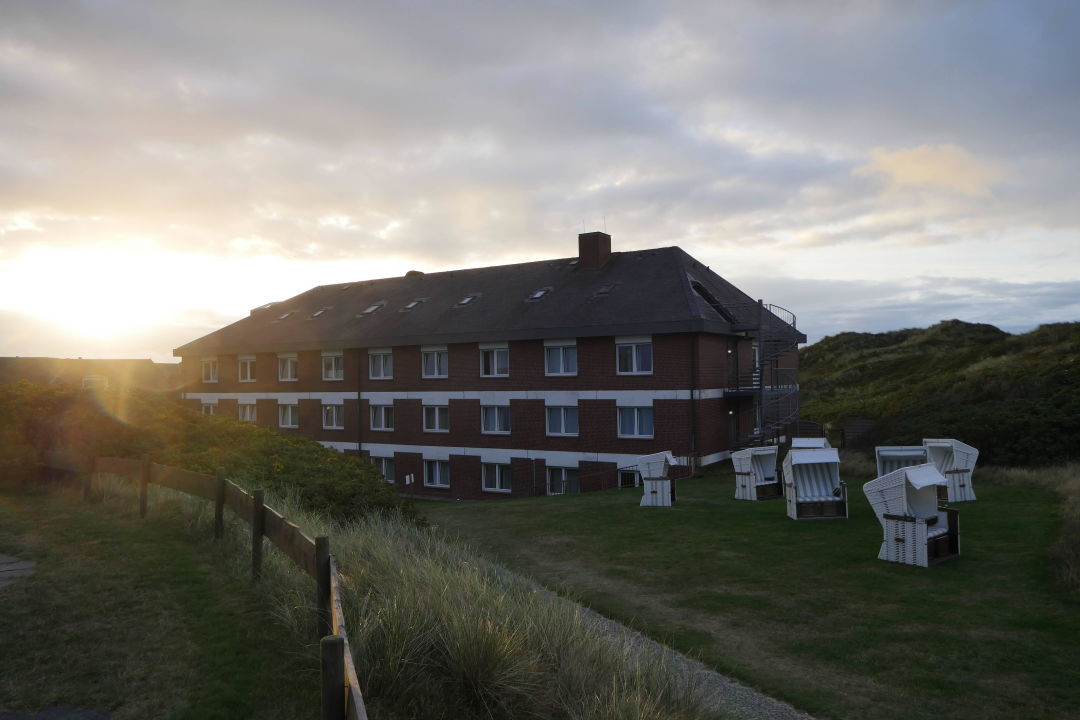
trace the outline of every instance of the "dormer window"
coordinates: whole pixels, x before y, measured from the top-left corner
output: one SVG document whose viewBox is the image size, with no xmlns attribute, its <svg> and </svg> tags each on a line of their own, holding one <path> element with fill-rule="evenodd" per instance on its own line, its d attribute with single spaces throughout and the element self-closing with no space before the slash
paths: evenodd
<svg viewBox="0 0 1080 720">
<path fill-rule="evenodd" d="M 386 302 L 384 301 L 380 301 L 369 306 L 364 310 L 362 311 L 361 315 L 368 315 L 372 314 L 376 312 L 380 309 L 385 306 Z"/>
</svg>

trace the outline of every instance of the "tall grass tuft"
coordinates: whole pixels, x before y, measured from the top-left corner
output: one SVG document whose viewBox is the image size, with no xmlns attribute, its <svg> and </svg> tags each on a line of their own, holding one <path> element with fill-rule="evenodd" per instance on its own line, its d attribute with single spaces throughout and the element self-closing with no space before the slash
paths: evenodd
<svg viewBox="0 0 1080 720">
<path fill-rule="evenodd" d="M 685 671 L 667 655 L 624 634 L 616 634 L 582 608 L 485 559 L 433 528 L 418 527 L 414 519 L 376 515 L 343 524 L 302 509 L 298 496 L 267 498 L 267 502 L 311 535 L 328 535 L 342 578 L 347 625 L 360 683 L 371 718 L 443 719 L 556 718 L 570 720 L 694 720 L 713 717 L 701 679 Z M 313 658 L 316 652 L 314 583 L 267 542 L 260 586 L 270 598 L 274 616 L 305 639 Z M 217 546 L 238 576 L 249 574 L 249 526 L 235 519 L 228 522 L 225 541 Z M 212 507 L 204 501 L 152 485 L 151 504 L 183 503 L 201 537 L 211 537 Z M 105 483 L 105 499 L 134 502 L 129 483 Z"/>
<path fill-rule="evenodd" d="M 1062 497 L 1062 516 L 1063 522 L 1060 535 L 1051 548 L 1051 553 L 1061 579 L 1068 589 L 1073 598 L 1080 600 L 1080 463 L 1071 463 L 1061 466 L 1038 468 L 1016 468 L 994 467 L 980 468 L 981 479 L 997 484 L 1036 487 L 1053 490 Z"/>
</svg>

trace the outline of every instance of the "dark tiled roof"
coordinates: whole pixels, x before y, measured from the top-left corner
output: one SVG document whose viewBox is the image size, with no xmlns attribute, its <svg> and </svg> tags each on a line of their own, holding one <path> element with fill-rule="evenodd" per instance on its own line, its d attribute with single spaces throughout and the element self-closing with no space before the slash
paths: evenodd
<svg viewBox="0 0 1080 720">
<path fill-rule="evenodd" d="M 614 253 L 600 269 L 582 269 L 572 258 L 372 280 L 317 287 L 288 300 L 273 303 L 232 324 L 174 350 L 175 355 L 282 351 L 352 347 L 375 347 L 442 343 L 696 331 L 729 333 L 757 323 L 757 302 L 675 246 L 651 250 Z M 530 295 L 544 288 L 551 288 L 540 299 L 530 300 Z M 465 305 L 458 304 L 467 296 L 474 298 Z"/>
</svg>

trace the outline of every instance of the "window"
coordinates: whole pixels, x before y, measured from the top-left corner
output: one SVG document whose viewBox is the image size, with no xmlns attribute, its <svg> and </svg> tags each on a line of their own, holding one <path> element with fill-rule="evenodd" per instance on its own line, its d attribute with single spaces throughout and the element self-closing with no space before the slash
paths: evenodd
<svg viewBox="0 0 1080 720">
<path fill-rule="evenodd" d="M 394 407 L 391 405 L 372 405 L 370 408 L 370 426 L 372 431 L 392 431 L 394 428 Z"/>
<path fill-rule="evenodd" d="M 298 406 L 295 404 L 281 404 L 278 406 L 279 414 L 279 427 L 286 428 L 294 428 L 298 427 Z"/>
<path fill-rule="evenodd" d="M 238 417 L 239 421 L 243 422 L 256 423 L 256 404 L 242 404 L 238 406 Z"/>
<path fill-rule="evenodd" d="M 339 352 L 327 353 L 322 356 L 322 379 L 328 381 L 340 381 L 344 379 L 344 374 L 343 355 Z"/>
<path fill-rule="evenodd" d="M 641 479 L 639 471 L 627 470 L 619 470 L 619 488 L 626 488 L 639 487 L 641 484 Z"/>
<path fill-rule="evenodd" d="M 394 457 L 370 457 L 371 462 L 382 475 L 385 481 L 392 484 L 395 480 Z"/>
<path fill-rule="evenodd" d="M 484 463 L 482 466 L 482 488 L 485 491 L 498 492 L 510 492 L 511 488 L 511 466 L 506 464 Z"/>
<path fill-rule="evenodd" d="M 510 410 L 509 406 L 485 406 L 481 408 L 482 430 L 483 433 L 510 433 Z"/>
<path fill-rule="evenodd" d="M 448 352 L 445 348 L 439 349 L 422 350 L 422 377 L 427 378 L 444 378 L 448 377 Z"/>
<path fill-rule="evenodd" d="M 558 495 L 570 493 L 580 493 L 580 486 L 577 468 L 547 467 L 548 491 L 548 495 Z"/>
<path fill-rule="evenodd" d="M 278 371 L 279 381 L 298 381 L 298 360 L 294 353 L 289 355 L 278 355 Z"/>
<path fill-rule="evenodd" d="M 509 349 L 505 348 L 481 348 L 481 376 L 486 377 L 504 377 L 509 375 Z"/>
<path fill-rule="evenodd" d="M 380 301 L 369 306 L 362 311 L 361 315 L 369 315 L 376 312 L 383 307 L 387 303 L 384 301 Z"/>
<path fill-rule="evenodd" d="M 448 406 L 430 406 L 424 406 L 424 431 L 429 432 L 449 432 L 449 410 Z"/>
<path fill-rule="evenodd" d="M 578 417 L 578 407 L 547 407 L 547 435 L 564 435 L 575 436 L 579 434 Z"/>
<path fill-rule="evenodd" d="M 465 306 L 469 304 L 474 301 L 477 296 L 475 295 L 467 295 L 457 302 L 457 306 Z"/>
<path fill-rule="evenodd" d="M 201 414 L 206 415 L 216 415 L 217 404 L 214 404 L 205 403 L 201 405 Z"/>
<path fill-rule="evenodd" d="M 545 287 L 536 290 L 531 293 L 528 297 L 528 301 L 537 301 L 541 299 L 545 296 L 551 291 L 552 287 Z"/>
<path fill-rule="evenodd" d="M 617 374 L 651 374 L 653 370 L 652 344 L 650 340 L 643 342 L 617 343 Z"/>
<path fill-rule="evenodd" d="M 424 485 L 430 487 L 449 487 L 450 483 L 449 462 L 437 460 L 424 460 Z"/>
<path fill-rule="evenodd" d="M 323 417 L 323 429 L 344 429 L 344 406 L 339 403 L 334 405 L 322 405 Z"/>
<path fill-rule="evenodd" d="M 202 383 L 218 383 L 218 363 L 217 358 L 202 358 L 201 363 Z"/>
<path fill-rule="evenodd" d="M 379 351 L 375 352 L 369 351 L 369 379 L 393 379 L 393 354 L 389 351 Z"/>
<path fill-rule="evenodd" d="M 632 408 L 623 407 L 618 409 L 618 436 L 623 437 L 653 437 L 653 411 L 652 407 Z"/>
<path fill-rule="evenodd" d="M 577 355 L 575 345 L 568 346 L 557 346 L 545 347 L 545 375 L 577 375 Z"/>
<path fill-rule="evenodd" d="M 255 356 L 240 356 L 238 359 L 238 376 L 239 382 L 254 382 L 256 378 L 255 374 L 256 362 Z"/>
</svg>

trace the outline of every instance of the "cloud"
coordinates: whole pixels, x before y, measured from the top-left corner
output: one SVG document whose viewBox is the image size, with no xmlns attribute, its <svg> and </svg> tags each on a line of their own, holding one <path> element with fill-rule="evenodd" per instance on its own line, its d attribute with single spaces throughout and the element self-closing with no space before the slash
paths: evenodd
<svg viewBox="0 0 1080 720">
<path fill-rule="evenodd" d="M 891 150 L 876 148 L 871 152 L 869 162 L 852 171 L 857 175 L 885 175 L 895 189 L 910 188 L 940 190 L 976 197 L 987 195 L 991 184 L 1001 179 L 1005 173 L 1001 167 L 981 161 L 963 148 L 949 144 L 937 146 L 922 145 L 914 148 Z"/>
</svg>

